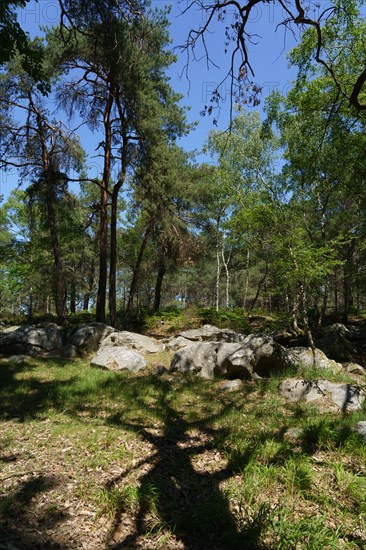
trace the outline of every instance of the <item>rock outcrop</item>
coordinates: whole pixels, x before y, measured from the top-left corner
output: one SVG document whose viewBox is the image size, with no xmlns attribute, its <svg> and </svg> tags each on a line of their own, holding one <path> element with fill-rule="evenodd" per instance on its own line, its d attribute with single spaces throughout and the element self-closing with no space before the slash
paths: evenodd
<svg viewBox="0 0 366 550">
<path fill-rule="evenodd" d="M 84 324 L 75 329 L 67 341 L 65 346 L 64 353 L 65 357 L 76 357 L 89 354 L 98 350 L 103 340 L 116 329 L 103 323 L 94 322 L 92 323 Z"/>
<path fill-rule="evenodd" d="M 328 399 L 341 410 L 344 412 L 361 409 L 366 396 L 365 390 L 355 385 L 342 383 L 331 382 L 327 380 L 302 380 L 291 378 L 282 381 L 280 385 L 280 393 L 289 400 L 293 402 L 304 400 L 308 402 Z"/>
<path fill-rule="evenodd" d="M 101 344 L 100 348 L 115 346 L 120 346 L 138 350 L 144 353 L 157 353 L 165 350 L 165 346 L 162 344 L 158 344 L 153 340 L 147 336 L 136 333 L 125 331 L 118 331 L 114 330 L 114 331 L 104 338 Z"/>
<path fill-rule="evenodd" d="M 240 343 L 204 342 L 199 342 L 183 348 L 174 354 L 170 368 L 170 372 L 179 371 L 185 373 L 195 373 L 204 378 L 211 379 L 217 376 L 232 379 L 246 379 L 269 376 L 270 372 L 284 370 L 292 365 L 292 361 L 288 354 L 286 349 L 278 344 L 270 337 L 249 335 Z"/>
<path fill-rule="evenodd" d="M 45 323 L 40 325 L 15 327 L 5 330 L 0 333 L 0 354 L 9 355 L 18 355 L 22 354 L 33 355 L 49 355 L 58 354 L 62 351 L 63 345 L 62 333 L 60 327 L 53 323 Z"/>
<path fill-rule="evenodd" d="M 123 370 L 128 370 L 132 372 L 138 372 L 146 367 L 146 362 L 142 355 L 135 350 L 132 350 L 125 347 L 117 346 L 103 346 L 91 360 L 91 365 L 107 369 L 116 372 Z"/>
</svg>

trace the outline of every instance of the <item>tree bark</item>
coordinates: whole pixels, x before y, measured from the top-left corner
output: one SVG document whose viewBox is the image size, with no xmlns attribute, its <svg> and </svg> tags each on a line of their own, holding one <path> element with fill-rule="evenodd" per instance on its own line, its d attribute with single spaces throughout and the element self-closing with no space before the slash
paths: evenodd
<svg viewBox="0 0 366 550">
<path fill-rule="evenodd" d="M 216 273 L 216 311 L 219 311 L 220 301 L 220 276 L 221 272 L 220 251 L 220 240 L 219 236 L 220 218 L 217 220 L 216 235 L 216 260 L 217 264 Z"/>
<path fill-rule="evenodd" d="M 161 294 L 163 279 L 166 272 L 166 265 L 164 252 L 162 251 L 160 255 L 159 262 L 158 272 L 156 281 L 154 299 L 154 305 L 153 307 L 154 311 L 158 311 L 160 307 L 161 301 Z"/>
<path fill-rule="evenodd" d="M 124 110 L 119 100 L 117 100 L 117 107 L 122 125 L 121 136 L 122 141 L 121 162 L 121 168 L 119 177 L 117 183 L 114 185 L 112 195 L 110 234 L 110 262 L 109 285 L 109 311 L 111 326 L 117 326 L 117 306 L 116 302 L 117 296 L 117 230 L 118 208 L 118 196 L 126 178 L 127 168 L 127 152 L 129 140 L 128 140 L 124 123 L 125 117 Z M 119 93 L 119 89 L 117 89 L 115 94 Z"/>
<path fill-rule="evenodd" d="M 76 312 L 76 284 L 74 279 L 71 284 L 70 293 L 70 313 L 75 314 Z"/>
<path fill-rule="evenodd" d="M 265 266 L 265 271 L 263 275 L 258 284 L 256 294 L 250 308 L 250 312 L 252 312 L 255 307 L 256 304 L 260 294 L 260 292 L 265 281 L 267 277 L 268 273 L 268 262 L 266 259 Z"/>
<path fill-rule="evenodd" d="M 55 199 L 53 185 L 52 181 L 48 181 L 49 196 L 47 202 L 47 206 L 48 224 L 50 233 L 54 262 L 55 271 L 54 274 L 54 290 L 55 300 L 57 319 L 59 324 L 64 325 L 67 323 L 68 314 L 67 307 L 67 289 L 59 241 L 58 236 L 56 220 L 56 215 L 54 205 Z"/>
<path fill-rule="evenodd" d="M 355 239 L 352 239 L 350 245 L 347 249 L 346 255 L 346 259 L 345 263 L 343 267 L 343 311 L 342 322 L 347 323 L 351 305 L 352 301 L 352 278 L 353 260 L 353 256 L 355 243 Z"/>
<path fill-rule="evenodd" d="M 89 308 L 89 304 L 91 296 L 93 289 L 95 277 L 95 267 L 94 260 L 91 260 L 90 270 L 87 279 L 88 286 L 87 287 L 87 291 L 84 295 L 83 304 L 83 310 L 88 312 Z"/>
<path fill-rule="evenodd" d="M 96 310 L 96 321 L 101 322 L 105 322 L 106 293 L 107 285 L 107 245 L 108 223 L 108 189 L 111 172 L 112 138 L 112 132 L 110 118 L 114 98 L 111 90 L 110 90 L 104 114 L 104 135 L 105 139 L 104 146 L 104 158 L 103 175 L 100 190 L 100 217 L 99 240 L 99 275 L 97 299 Z"/>
<path fill-rule="evenodd" d="M 223 242 L 222 249 L 222 259 L 225 271 L 226 281 L 225 289 L 226 291 L 226 308 L 229 308 L 230 302 L 229 298 L 230 280 L 230 275 L 228 267 L 231 257 L 231 251 L 229 251 L 228 256 L 229 257 L 225 258 L 224 244 Z"/>
<path fill-rule="evenodd" d="M 247 298 L 249 285 L 249 275 L 250 255 L 250 250 L 248 247 L 247 254 L 245 270 L 245 275 L 244 292 L 242 305 L 244 311 L 245 310 L 247 302 Z"/>
<path fill-rule="evenodd" d="M 125 314 L 124 325 L 126 329 L 130 321 L 134 298 L 136 293 L 140 273 L 144 254 L 145 250 L 150 238 L 154 224 L 153 221 L 150 221 L 145 231 L 144 236 L 141 243 L 139 252 L 134 269 L 129 293 L 128 301 Z"/>
</svg>

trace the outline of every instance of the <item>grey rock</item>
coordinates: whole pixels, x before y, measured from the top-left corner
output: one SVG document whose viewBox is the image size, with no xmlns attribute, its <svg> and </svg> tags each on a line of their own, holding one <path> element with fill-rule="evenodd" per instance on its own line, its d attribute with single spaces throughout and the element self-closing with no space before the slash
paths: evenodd
<svg viewBox="0 0 366 550">
<path fill-rule="evenodd" d="M 28 360 L 28 356 L 24 355 L 13 355 L 8 358 L 8 363 L 10 363 L 21 366 L 26 364 L 27 360 Z"/>
<path fill-rule="evenodd" d="M 353 375 L 362 376 L 366 374 L 366 370 L 361 366 L 355 363 L 347 363 L 343 364 L 343 367 L 347 373 Z"/>
<path fill-rule="evenodd" d="M 288 355 L 287 350 L 268 336 L 247 335 L 241 344 L 224 344 L 219 351 L 218 364 L 218 374 L 231 378 L 247 378 L 268 377 L 272 372 L 279 371 L 289 368 L 292 364 L 291 358 Z"/>
<path fill-rule="evenodd" d="M 104 338 L 101 344 L 101 348 L 115 346 L 120 346 L 138 350 L 144 353 L 157 353 L 165 350 L 165 346 L 162 344 L 158 344 L 148 337 L 144 335 L 139 334 L 126 331 L 115 331 L 115 330 Z"/>
<path fill-rule="evenodd" d="M 361 408 L 366 396 L 365 391 L 355 385 L 331 382 L 326 380 L 311 380 L 287 379 L 280 384 L 280 393 L 292 402 L 296 402 L 302 400 L 309 402 L 325 398 L 330 398 L 333 403 L 340 409 L 345 412 L 349 410 L 357 410 Z"/>
<path fill-rule="evenodd" d="M 357 431 L 364 439 L 366 443 L 366 421 L 360 421 L 356 424 L 355 429 L 356 433 Z"/>
<path fill-rule="evenodd" d="M 243 384 L 242 380 L 240 379 L 234 379 L 236 380 L 231 380 L 220 382 L 219 387 L 221 390 L 228 391 L 234 391 L 240 388 Z"/>
<path fill-rule="evenodd" d="M 232 330 L 228 329 L 220 329 L 214 326 L 210 325 L 205 325 L 198 329 L 193 329 L 181 332 L 179 336 L 191 341 L 207 341 L 222 342 L 235 343 L 243 341 L 244 335 L 238 333 Z"/>
<path fill-rule="evenodd" d="M 165 345 L 165 346 L 168 351 L 176 351 L 188 345 L 192 345 L 192 340 L 187 339 L 182 336 L 177 336 L 179 337 L 174 337 L 168 341 Z"/>
<path fill-rule="evenodd" d="M 214 374 L 217 363 L 217 354 L 220 344 L 211 342 L 199 342 L 183 348 L 175 353 L 172 359 L 170 367 L 170 372 L 174 372 L 178 371 L 187 374 L 197 374 L 203 378 L 209 379 L 214 377 Z"/>
<path fill-rule="evenodd" d="M 91 361 L 91 365 L 101 367 L 116 372 L 123 370 L 128 370 L 132 372 L 138 372 L 146 367 L 146 363 L 141 354 L 134 350 L 118 346 L 114 346 L 110 347 L 104 347 L 98 351 Z"/>
<path fill-rule="evenodd" d="M 342 365 L 327 357 L 324 352 L 318 349 L 315 349 L 315 358 L 311 349 L 311 348 L 298 347 L 288 349 L 287 352 L 294 365 L 298 365 L 302 367 L 309 368 L 315 367 L 321 369 L 330 369 L 336 372 L 341 372 L 343 369 Z M 316 363 L 314 365 L 314 358 Z"/>
<path fill-rule="evenodd" d="M 270 337 L 249 335 L 240 343 L 202 342 L 196 343 L 185 347 L 175 353 L 171 363 L 170 370 L 186 373 L 195 373 L 204 378 L 211 379 L 216 376 L 232 379 L 238 378 L 247 379 L 268 376 L 271 372 L 285 369 L 292 365 L 285 349 L 274 341 Z"/>
<path fill-rule="evenodd" d="M 318 381 L 309 381 L 291 378 L 282 381 L 280 385 L 280 391 L 281 395 L 285 397 L 289 400 L 293 402 L 299 401 L 303 399 L 307 402 L 313 401 L 325 396 L 323 389 L 319 385 Z"/>
<path fill-rule="evenodd" d="M 14 330 L 8 329 L 0 334 L 0 353 L 7 355 L 16 355 L 25 354 L 34 355 L 48 353 L 48 354 L 57 353 L 61 351 L 63 344 L 61 329 L 55 323 L 44 323 L 39 325 L 14 327 Z"/>
<path fill-rule="evenodd" d="M 103 323 L 94 322 L 91 323 L 80 325 L 71 335 L 67 341 L 64 350 L 64 355 L 68 357 L 73 357 L 82 356 L 97 351 L 102 341 L 111 333 L 116 329 Z"/>
</svg>

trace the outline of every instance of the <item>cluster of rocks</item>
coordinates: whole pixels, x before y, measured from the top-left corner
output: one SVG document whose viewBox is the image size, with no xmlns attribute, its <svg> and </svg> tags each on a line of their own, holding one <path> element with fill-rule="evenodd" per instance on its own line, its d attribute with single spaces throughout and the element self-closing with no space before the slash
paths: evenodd
<svg viewBox="0 0 366 550">
<path fill-rule="evenodd" d="M 57 355 L 73 358 L 93 354 L 91 365 L 117 371 L 128 369 L 134 373 L 147 367 L 145 355 L 166 350 L 174 352 L 170 366 L 170 372 L 179 372 L 185 374 L 194 374 L 206 379 L 220 378 L 226 380 L 222 385 L 223 389 L 234 390 L 245 380 L 269 377 L 274 372 L 285 372 L 296 367 L 326 369 L 336 372 L 347 372 L 357 376 L 363 376 L 365 372 L 362 366 L 348 361 L 355 355 L 355 341 L 360 351 L 366 341 L 361 338 L 364 330 L 338 325 L 330 326 L 318 342 L 320 349 L 313 350 L 303 347 L 285 348 L 272 337 L 263 335 L 244 335 L 228 329 L 222 329 L 209 325 L 196 329 L 184 331 L 164 342 L 158 342 L 146 336 L 126 331 L 120 331 L 101 323 L 92 323 L 80 326 L 66 338 L 58 325 L 50 323 L 37 326 L 11 327 L 0 332 L 0 354 L 24 357 L 19 354 L 38 355 Z M 290 378 L 283 381 L 280 388 L 282 394 L 292 400 L 304 399 L 310 401 L 326 397 L 342 410 L 360 407 L 365 398 L 365 392 L 358 385 L 338 384 L 326 381 L 310 381 Z M 346 359 L 345 365 L 335 361 L 334 357 Z M 336 342 L 333 355 L 330 342 Z M 326 348 L 333 359 L 328 358 L 324 352 Z M 162 374 L 166 369 L 160 369 L 158 373 Z"/>
</svg>

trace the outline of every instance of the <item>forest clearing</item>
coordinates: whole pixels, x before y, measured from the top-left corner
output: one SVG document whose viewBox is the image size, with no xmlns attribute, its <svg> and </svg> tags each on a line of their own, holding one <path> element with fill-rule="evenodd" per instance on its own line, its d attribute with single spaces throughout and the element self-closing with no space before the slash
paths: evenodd
<svg viewBox="0 0 366 550">
<path fill-rule="evenodd" d="M 364 549 L 366 545 L 366 113 L 366 5 L 364 1 L 236 0 L 193 2 L 184 7 L 146 0 L 1 0 L 0 13 L 0 550 L 116 550 L 120 549 L 223 550 Z M 269 31 L 284 33 L 276 67 L 287 83 L 273 82 L 263 60 L 278 55 Z M 176 91 L 181 76 L 200 93 L 194 97 Z M 202 121 L 211 123 L 203 138 L 193 138 Z M 256 53 L 265 44 L 259 74 L 256 79 Z M 185 34 L 173 23 L 178 11 Z"/>
</svg>

